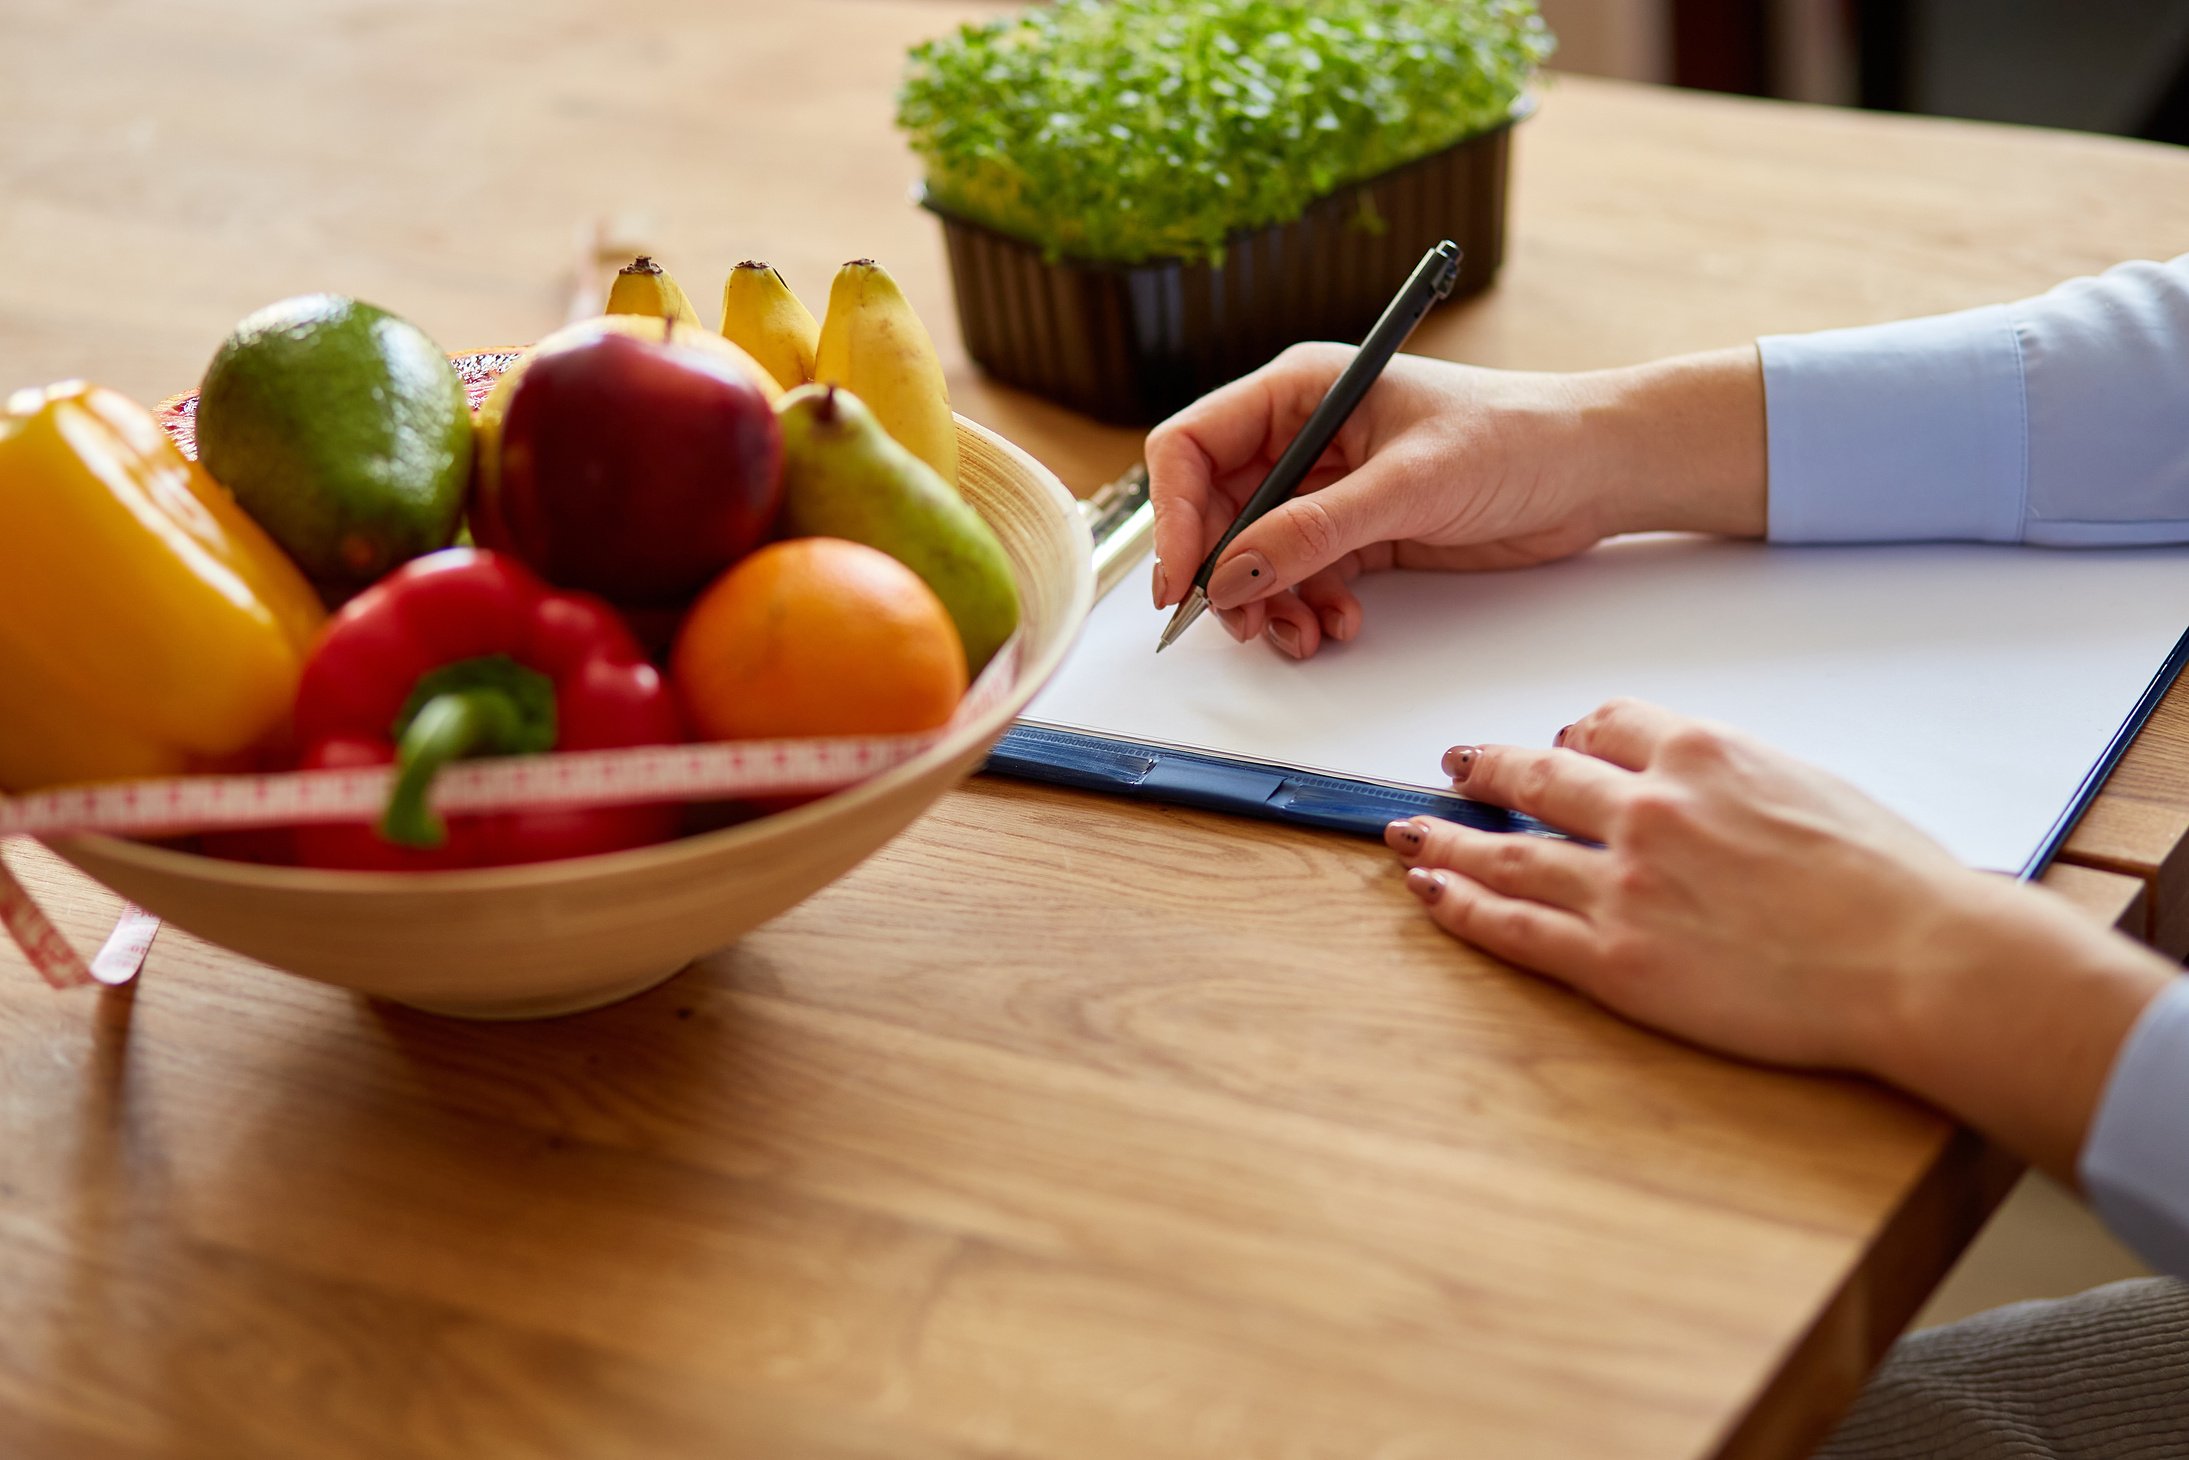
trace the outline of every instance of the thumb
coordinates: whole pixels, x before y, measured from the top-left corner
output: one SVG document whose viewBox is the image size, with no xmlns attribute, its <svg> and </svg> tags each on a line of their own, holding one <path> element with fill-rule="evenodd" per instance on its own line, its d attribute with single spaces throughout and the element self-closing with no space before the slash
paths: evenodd
<svg viewBox="0 0 2189 1460">
<path fill-rule="evenodd" d="M 1236 608 L 1294 587 L 1353 552 L 1388 538 L 1399 514 L 1397 472 L 1373 460 L 1329 486 L 1286 501 L 1240 533 L 1227 548 L 1209 582 L 1208 601 L 1217 609 Z"/>
</svg>

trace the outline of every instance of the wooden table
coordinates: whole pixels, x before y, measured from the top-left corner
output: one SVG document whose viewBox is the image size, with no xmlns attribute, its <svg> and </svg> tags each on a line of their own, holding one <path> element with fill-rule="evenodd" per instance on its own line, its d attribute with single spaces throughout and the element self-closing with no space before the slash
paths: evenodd
<svg viewBox="0 0 2189 1460">
<path fill-rule="evenodd" d="M 0 1452 L 12 1457 L 205 1456 L 1329 1457 L 1794 1455 L 1820 1434 L 2013 1176 L 2012 1165 L 1924 1109 L 1858 1082 L 1752 1070 L 1654 1038 L 1448 943 L 1420 917 L 1381 850 L 1351 840 L 977 781 L 836 888 L 649 996 L 572 1021 L 476 1028 L 361 1002 L 164 933 L 135 994 L 55 997 L 0 951 Z M 602 211 L 645 209 L 664 257 L 703 298 L 731 260 L 770 257 L 816 302 L 837 260 L 879 254 L 954 352 L 939 239 L 902 198 L 913 168 L 887 126 L 897 53 L 971 7 L 886 0 L 597 7 L 578 0 L 16 3 L 0 51 L 0 341 L 15 385 L 82 372 L 149 399 L 190 382 L 232 319 L 281 294 L 325 287 L 385 301 L 455 348 L 533 336 L 553 320 L 573 227 Z M 1493 364 L 1566 369 L 2016 296 L 2128 255 L 2168 255 L 2189 243 L 2189 157 L 2147 146 L 1714 99 L 1560 79 L 1519 135 L 1511 260 L 1499 288 L 1425 330 L 1419 348 Z M 2048 882 L 2103 920 L 2189 942 L 2189 703 L 2171 700 Z M 1087 489 L 1133 459 L 1136 438 L 984 384 L 953 354 L 957 400 Z M 32 848 L 7 852 L 82 942 L 102 934 L 116 904 Z"/>
</svg>

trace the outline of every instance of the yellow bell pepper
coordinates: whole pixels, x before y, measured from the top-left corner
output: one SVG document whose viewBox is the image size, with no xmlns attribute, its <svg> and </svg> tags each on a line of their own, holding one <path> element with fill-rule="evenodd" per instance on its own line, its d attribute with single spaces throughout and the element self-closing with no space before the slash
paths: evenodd
<svg viewBox="0 0 2189 1460">
<path fill-rule="evenodd" d="M 200 467 L 183 456 L 149 412 L 113 391 L 74 381 L 14 394 L 0 418 L 0 790 L 188 772 L 228 762 L 284 734 L 303 660 L 325 614 L 311 586 L 275 544 Z"/>
</svg>

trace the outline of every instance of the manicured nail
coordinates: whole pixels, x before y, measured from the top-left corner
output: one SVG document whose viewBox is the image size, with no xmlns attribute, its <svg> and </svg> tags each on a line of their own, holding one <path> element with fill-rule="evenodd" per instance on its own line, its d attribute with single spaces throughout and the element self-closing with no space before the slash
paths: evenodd
<svg viewBox="0 0 2189 1460">
<path fill-rule="evenodd" d="M 1442 769 L 1455 784 L 1465 782 L 1480 757 L 1480 747 L 1469 745 L 1455 746 L 1446 752 L 1442 761 Z"/>
<path fill-rule="evenodd" d="M 1554 737 L 1553 745 L 1562 747 L 1574 726 L 1570 724 L 1561 728 Z"/>
<path fill-rule="evenodd" d="M 1237 607 L 1253 599 L 1274 582 L 1272 571 L 1264 558 L 1257 552 L 1249 550 L 1235 555 L 1222 564 L 1213 576 L 1209 585 L 1208 596 L 1212 605 L 1221 608 Z"/>
<path fill-rule="evenodd" d="M 1159 609 L 1165 605 L 1167 594 L 1167 575 L 1163 564 L 1158 560 L 1153 566 L 1152 579 L 1152 592 L 1153 606 Z"/>
<path fill-rule="evenodd" d="M 1301 657 L 1300 633 L 1297 627 L 1287 619 L 1275 619 L 1269 625 L 1266 632 L 1271 641 L 1284 653 L 1290 657 L 1297 658 Z"/>
<path fill-rule="evenodd" d="M 1344 614 L 1335 610 L 1326 610 L 1318 616 L 1325 635 L 1334 641 L 1344 642 L 1348 636 L 1346 632 L 1346 620 Z"/>
<path fill-rule="evenodd" d="M 1243 612 L 1235 610 L 1219 610 L 1218 615 L 1219 621 L 1235 642 L 1246 643 L 1248 636 L 1245 632 Z"/>
<path fill-rule="evenodd" d="M 1425 903 L 1432 904 L 1440 899 L 1446 888 L 1448 874 L 1441 870 L 1422 868 L 1412 868 L 1405 877 L 1407 889 Z"/>
<path fill-rule="evenodd" d="M 1388 846 L 1410 856 L 1419 852 L 1425 844 L 1425 835 L 1420 826 L 1411 820 L 1395 820 L 1388 823 L 1385 829 L 1385 839 Z"/>
</svg>

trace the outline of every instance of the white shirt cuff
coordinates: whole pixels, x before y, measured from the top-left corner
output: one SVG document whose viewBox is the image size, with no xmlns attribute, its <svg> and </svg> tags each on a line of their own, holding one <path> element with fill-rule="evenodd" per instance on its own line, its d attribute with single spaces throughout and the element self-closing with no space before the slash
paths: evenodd
<svg viewBox="0 0 2189 1460">
<path fill-rule="evenodd" d="M 2142 1013 L 2118 1056 L 2080 1159 L 2080 1176 L 2091 1203 L 2110 1228 L 2156 1268 L 2175 1276 L 2189 1277 L 2189 977 L 2179 978 Z"/>
<path fill-rule="evenodd" d="M 1768 336 L 1758 341 L 1767 399 L 1769 538 L 1781 542 L 1965 541 L 2019 542 L 2025 516 L 2028 439 L 2025 387 L 2018 332 L 2007 306 L 1992 306 L 1955 314 L 1811 334 Z"/>
</svg>

